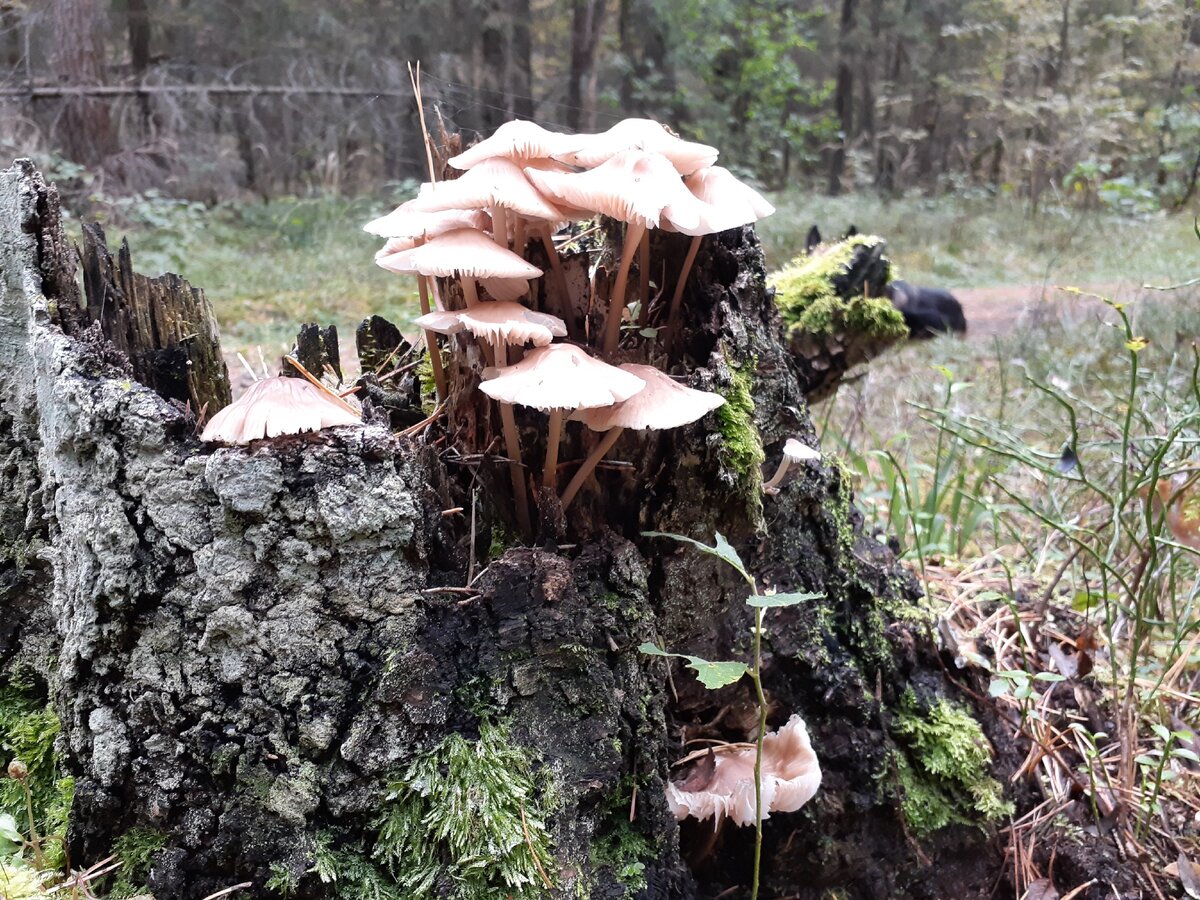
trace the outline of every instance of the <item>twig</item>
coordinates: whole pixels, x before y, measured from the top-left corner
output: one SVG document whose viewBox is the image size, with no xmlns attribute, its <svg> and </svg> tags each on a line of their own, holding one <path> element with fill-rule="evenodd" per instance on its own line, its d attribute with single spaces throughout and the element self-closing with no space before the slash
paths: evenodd
<svg viewBox="0 0 1200 900">
<path fill-rule="evenodd" d="M 528 829 L 523 802 L 519 806 L 521 818 L 522 826 L 526 842 L 536 867 L 547 889 L 553 889 L 553 885 L 545 872 L 538 855 L 533 845 L 531 835 Z"/>
<path fill-rule="evenodd" d="M 304 378 L 348 411 L 355 415 L 361 415 L 360 411 L 356 409 L 345 401 L 339 394 L 326 386 L 318 379 L 313 376 L 300 362 L 290 355 L 288 355 L 283 358 L 299 371 Z"/>
<path fill-rule="evenodd" d="M 202 900 L 216 900 L 220 897 L 225 896 L 239 890 L 247 889 L 253 887 L 253 882 L 246 882 L 228 887 L 207 896 Z"/>
</svg>

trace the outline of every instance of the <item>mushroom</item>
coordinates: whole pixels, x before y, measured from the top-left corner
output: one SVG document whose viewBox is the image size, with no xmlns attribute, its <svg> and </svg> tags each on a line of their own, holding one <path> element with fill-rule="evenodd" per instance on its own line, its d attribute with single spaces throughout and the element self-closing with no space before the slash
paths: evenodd
<svg viewBox="0 0 1200 900">
<path fill-rule="evenodd" d="M 507 301 L 484 301 L 463 311 L 440 311 L 418 318 L 417 325 L 444 334 L 451 334 L 466 329 L 478 338 L 491 344 L 498 366 L 506 365 L 506 346 L 533 343 L 538 346 L 549 345 L 553 337 L 566 335 L 565 323 L 556 317 L 532 311 L 518 303 Z M 499 404 L 519 523 L 527 534 L 531 527 L 523 477 L 519 438 L 511 405 L 501 400 Z"/>
<path fill-rule="evenodd" d="M 552 154 L 555 158 L 567 163 L 589 169 L 604 163 L 619 153 L 630 150 L 640 150 L 660 154 L 668 159 L 680 175 L 688 175 L 714 163 L 720 151 L 713 147 L 681 139 L 662 124 L 650 119 L 629 118 L 617 123 L 603 133 L 576 135 L 573 145 L 566 151 Z"/>
<path fill-rule="evenodd" d="M 322 390 L 300 378 L 276 376 L 257 381 L 237 400 L 219 411 L 207 424 L 201 436 L 201 441 L 243 445 L 255 440 L 283 435 L 317 431 L 323 428 L 361 424 L 361 419 L 346 402 L 339 403 Z"/>
<path fill-rule="evenodd" d="M 470 331 L 473 335 L 492 344 L 496 351 L 498 362 L 502 357 L 505 346 L 532 343 L 538 346 L 546 346 L 555 337 L 563 337 L 567 333 L 562 320 L 554 316 L 533 311 L 518 303 L 510 301 L 483 301 L 463 311 L 438 311 L 417 318 L 416 325 L 443 334 L 452 334 L 464 330 Z"/>
<path fill-rule="evenodd" d="M 693 389 L 679 384 L 653 366 L 625 364 L 619 367 L 645 381 L 646 388 L 628 400 L 612 407 L 587 410 L 573 415 L 572 419 L 584 422 L 591 430 L 607 432 L 579 468 L 563 493 L 560 504 L 566 510 L 590 474 L 626 428 L 638 430 L 652 429 L 659 430 L 674 428 L 693 422 L 725 403 L 724 398 L 717 394 Z"/>
<path fill-rule="evenodd" d="M 491 226 L 487 214 L 478 208 L 440 210 L 435 212 L 427 212 L 413 208 L 414 201 L 410 200 L 385 215 L 372 220 L 362 227 L 365 232 L 382 237 L 400 242 L 410 242 L 407 247 L 396 245 L 396 250 L 408 249 L 424 238 L 435 237 L 445 232 L 461 228 L 485 229 Z"/>
<path fill-rule="evenodd" d="M 463 152 L 448 160 L 449 164 L 457 169 L 468 170 L 489 159 L 501 157 L 511 160 L 528 160 L 551 157 L 556 154 L 563 152 L 573 144 L 575 136 L 550 131 L 533 122 L 524 120 L 515 120 L 501 124 L 490 137 L 475 144 Z"/>
<path fill-rule="evenodd" d="M 543 484 L 552 489 L 556 486 L 557 457 L 561 436 L 563 411 L 609 407 L 635 396 L 648 385 L 638 374 L 609 365 L 591 357 L 580 348 L 569 344 L 554 344 L 530 351 L 520 363 L 495 371 L 493 377 L 480 384 L 480 390 L 503 403 L 518 403 L 548 412 L 550 416 Z"/>
<path fill-rule="evenodd" d="M 412 210 L 430 212 L 454 209 L 472 209 L 485 208 L 491 213 L 493 238 L 497 244 L 508 248 L 508 212 L 530 219 L 549 222 L 562 221 L 567 217 L 534 187 L 518 165 L 510 160 L 497 157 L 482 161 L 457 179 L 423 186 L 417 198 L 410 202 Z"/>
<path fill-rule="evenodd" d="M 572 208 L 592 210 L 627 223 L 624 245 L 610 304 L 602 348 L 605 353 L 613 353 L 618 343 L 628 275 L 634 254 L 648 226 L 657 228 L 664 214 L 688 228 L 699 225 L 699 204 L 683 185 L 676 170 L 664 156 L 630 149 L 616 154 L 595 169 L 580 173 L 567 174 L 527 169 L 526 174 L 535 186 L 558 203 Z"/>
<path fill-rule="evenodd" d="M 781 482 L 792 464 L 810 460 L 818 460 L 822 457 L 818 451 L 802 443 L 794 438 L 789 438 L 785 443 L 781 460 L 776 471 L 770 480 L 763 485 L 764 492 L 770 495 L 774 495 L 779 493 Z"/>
<path fill-rule="evenodd" d="M 668 311 L 667 328 L 668 342 L 673 341 L 677 325 L 678 312 L 688 277 L 704 235 L 716 233 L 749 224 L 774 213 L 775 208 L 757 192 L 739 180 L 723 167 L 709 166 L 686 177 L 683 182 L 699 203 L 699 223 L 693 226 L 668 218 L 668 222 L 675 230 L 693 236 Z M 689 214 L 694 214 L 694 210 L 688 209 Z"/>
<path fill-rule="evenodd" d="M 490 219 L 482 210 L 453 210 L 431 213 L 412 211 L 411 200 L 387 215 L 371 221 L 364 226 L 365 231 L 389 238 L 375 257 L 377 264 L 383 265 L 382 260 L 397 253 L 414 248 L 426 240 L 460 228 L 482 229 L 488 226 Z M 438 401 L 442 403 L 448 393 L 440 355 L 435 338 L 430 333 L 424 332 Z M 431 311 L 425 274 L 416 273 L 422 313 L 427 315 Z"/>
<path fill-rule="evenodd" d="M 683 782 L 670 782 L 665 790 L 668 805 L 678 821 L 690 816 L 699 819 L 713 818 L 715 828 L 726 816 L 741 827 L 756 823 L 755 785 L 754 778 L 756 751 L 755 745 L 735 745 L 731 752 L 701 757 L 712 765 L 709 772 L 696 771 Z M 766 820 L 771 812 L 795 812 L 814 796 L 821 783 L 821 770 L 804 722 L 797 714 L 779 729 L 762 737 L 761 795 L 764 808 L 762 818 Z"/>
<path fill-rule="evenodd" d="M 438 236 L 421 245 L 377 260 L 377 264 L 386 269 L 404 274 L 419 273 L 425 275 L 460 278 L 466 303 L 472 307 L 479 302 L 475 281 L 484 278 L 537 278 L 543 271 L 505 248 L 497 246 L 482 233 L 472 229 L 457 229 Z"/>
</svg>

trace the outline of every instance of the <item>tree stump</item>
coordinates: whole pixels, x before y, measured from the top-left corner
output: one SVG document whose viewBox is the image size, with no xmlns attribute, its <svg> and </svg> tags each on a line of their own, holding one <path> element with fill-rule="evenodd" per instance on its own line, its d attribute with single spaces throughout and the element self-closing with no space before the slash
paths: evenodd
<svg viewBox="0 0 1200 900">
<path fill-rule="evenodd" d="M 929 647 L 900 620 L 916 589 L 883 545 L 863 533 L 845 473 L 831 460 L 805 464 L 776 497 L 762 496 L 763 465 L 772 470 L 787 436 L 816 443 L 798 371 L 764 282 L 762 251 L 750 228 L 707 238 L 694 272 L 682 343 L 690 383 L 724 393 L 724 411 L 684 430 L 621 437 L 613 456 L 630 464 L 601 472 L 555 535 L 535 546 L 504 546 L 504 509 L 432 427 L 408 439 L 376 425 L 221 449 L 197 443 L 194 411 L 141 383 L 95 327 L 78 327 L 71 258 L 56 215 L 56 195 L 25 161 L 0 174 L 0 411 L 3 491 L 0 660 L 6 680 L 20 666 L 44 679 L 62 722 L 61 765 L 76 778 L 69 839 L 72 859 L 91 863 L 134 838 L 148 849 L 149 866 L 129 874 L 162 898 L 197 898 L 246 880 L 260 897 L 748 897 L 753 830 L 674 822 L 663 793 L 688 736 L 746 739 L 746 685 L 705 692 L 683 667 L 638 653 L 642 641 L 711 659 L 747 658 L 752 620 L 741 581 L 718 561 L 641 534 L 648 530 L 730 539 L 765 587 L 824 592 L 824 600 L 771 614 L 764 674 L 774 726 L 796 712 L 806 719 L 825 775 L 822 789 L 804 810 L 768 819 L 764 857 L 765 896 L 987 896 L 1004 870 L 1001 855 L 986 853 L 988 822 L 941 829 L 918 844 L 898 805 L 916 785 L 961 801 L 929 772 L 895 720 L 920 715 L 954 693 Z M 589 438 L 572 430 L 562 453 L 579 455 Z M 538 422 L 523 419 L 523 439 L 534 440 Z M 687 250 L 679 238 L 666 263 Z"/>
</svg>

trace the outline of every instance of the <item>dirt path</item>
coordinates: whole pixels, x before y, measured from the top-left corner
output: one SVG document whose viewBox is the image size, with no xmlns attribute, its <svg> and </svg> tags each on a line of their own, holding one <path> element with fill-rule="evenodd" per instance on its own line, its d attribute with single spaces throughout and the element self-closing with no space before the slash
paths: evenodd
<svg viewBox="0 0 1200 900">
<path fill-rule="evenodd" d="M 1104 303 L 1094 297 L 1081 296 L 1065 291 L 1060 286 L 1038 284 L 956 289 L 952 292 L 962 303 L 967 321 L 969 339 L 978 340 L 1009 333 L 1024 325 L 1034 324 L 1046 316 L 1075 319 L 1094 316 L 1105 309 Z M 1132 301 L 1149 293 L 1137 282 L 1124 281 L 1077 285 L 1080 290 L 1124 302 Z"/>
</svg>

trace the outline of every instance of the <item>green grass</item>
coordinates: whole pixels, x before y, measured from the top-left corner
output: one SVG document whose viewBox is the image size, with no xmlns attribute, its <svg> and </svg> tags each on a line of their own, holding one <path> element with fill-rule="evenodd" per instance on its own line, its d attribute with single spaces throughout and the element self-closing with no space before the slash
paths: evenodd
<svg viewBox="0 0 1200 900">
<path fill-rule="evenodd" d="M 253 360 L 260 345 L 269 362 L 288 350 L 300 324 L 312 321 L 338 325 L 344 347 L 353 348 L 353 328 L 365 316 L 378 313 L 404 327 L 419 313 L 415 280 L 385 272 L 374 264 L 373 255 L 383 241 L 362 231 L 361 226 L 411 195 L 410 186 L 402 185 L 380 191 L 377 198 L 352 200 L 334 197 L 280 199 L 265 203 L 230 203 L 207 209 L 198 204 L 153 197 L 124 202 L 109 212 L 110 224 L 106 226 L 110 246 L 117 246 L 122 236 L 129 236 L 135 268 L 148 275 L 174 271 L 205 291 L 216 309 L 226 351 L 245 351 Z"/>
<path fill-rule="evenodd" d="M 896 263 L 903 278 L 919 283 L 954 288 L 1049 282 L 1089 283 L 1166 278 L 1176 282 L 1195 275 L 1195 239 L 1188 216 L 1162 214 L 1136 219 L 1101 212 L 1051 208 L 1030 219 L 1019 202 L 1007 199 L 906 198 L 888 201 L 872 195 L 854 195 L 836 198 L 790 193 L 770 197 L 778 211 L 758 224 L 770 269 L 778 268 L 802 250 L 808 229 L 815 222 L 826 239 L 837 239 L 851 223 L 861 232 L 886 237 L 889 257 Z"/>
</svg>

